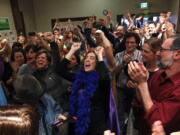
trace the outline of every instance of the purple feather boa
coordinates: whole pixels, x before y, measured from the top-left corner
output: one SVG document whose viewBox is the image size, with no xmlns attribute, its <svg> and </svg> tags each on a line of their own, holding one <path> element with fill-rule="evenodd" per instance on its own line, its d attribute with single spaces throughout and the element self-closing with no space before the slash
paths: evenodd
<svg viewBox="0 0 180 135">
<path fill-rule="evenodd" d="M 70 98 L 70 116 L 77 116 L 78 119 L 77 119 L 75 127 L 75 134 L 78 135 L 86 135 L 88 131 L 89 124 L 91 121 L 90 114 L 91 116 L 91 99 L 93 96 L 95 91 L 98 87 L 99 77 L 98 73 L 96 71 L 86 72 L 83 70 L 81 70 L 78 74 L 77 72 L 76 78 L 72 86 L 72 92 Z"/>
</svg>

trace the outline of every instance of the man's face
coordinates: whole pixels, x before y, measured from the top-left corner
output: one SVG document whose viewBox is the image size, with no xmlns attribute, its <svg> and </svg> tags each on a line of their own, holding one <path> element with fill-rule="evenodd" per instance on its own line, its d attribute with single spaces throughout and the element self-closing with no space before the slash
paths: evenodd
<svg viewBox="0 0 180 135">
<path fill-rule="evenodd" d="M 60 31 L 56 30 L 54 30 L 54 35 L 57 36 L 55 35 L 59 36 L 60 35 Z"/>
<path fill-rule="evenodd" d="M 68 32 L 67 37 L 69 38 L 73 38 L 73 33 L 72 32 Z"/>
<path fill-rule="evenodd" d="M 116 36 L 121 37 L 124 35 L 124 30 L 123 26 L 118 26 L 116 32 L 115 31 Z"/>
<path fill-rule="evenodd" d="M 162 45 L 160 51 L 158 51 L 156 55 L 157 55 L 158 62 L 157 63 L 159 67 L 163 69 L 167 69 L 169 67 L 173 64 L 173 51 L 170 50 L 170 48 L 174 39 L 170 38 L 168 39 L 166 39 L 164 43 Z"/>
<path fill-rule="evenodd" d="M 151 34 L 155 33 L 155 25 L 153 24 L 149 24 L 148 29 L 149 27 L 149 33 Z"/>
<path fill-rule="evenodd" d="M 128 52 L 129 53 L 133 53 L 135 50 L 137 46 L 136 39 L 133 37 L 129 37 L 131 38 L 127 38 L 125 44 L 127 53 Z"/>
<path fill-rule="evenodd" d="M 101 39 L 100 33 L 95 33 L 96 44 L 97 43 L 103 42 L 102 41 L 102 37 Z"/>
<path fill-rule="evenodd" d="M 92 28 L 91 33 L 94 34 L 96 33 L 97 29 L 96 28 Z"/>
</svg>

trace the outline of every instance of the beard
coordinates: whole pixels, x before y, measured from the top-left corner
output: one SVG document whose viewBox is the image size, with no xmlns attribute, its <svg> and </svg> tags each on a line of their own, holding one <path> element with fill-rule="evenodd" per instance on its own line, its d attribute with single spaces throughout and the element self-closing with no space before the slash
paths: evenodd
<svg viewBox="0 0 180 135">
<path fill-rule="evenodd" d="M 167 61 L 163 62 L 161 59 L 161 56 L 158 57 L 157 66 L 161 69 L 166 69 L 172 65 L 173 63 L 173 61 L 172 56 L 169 57 Z"/>
</svg>

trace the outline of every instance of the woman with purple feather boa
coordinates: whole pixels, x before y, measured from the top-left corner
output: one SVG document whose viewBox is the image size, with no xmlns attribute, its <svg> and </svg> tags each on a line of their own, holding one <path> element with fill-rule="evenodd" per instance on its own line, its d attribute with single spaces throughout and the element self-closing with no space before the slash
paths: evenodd
<svg viewBox="0 0 180 135">
<path fill-rule="evenodd" d="M 83 69 L 81 70 L 76 74 L 71 73 L 67 72 L 67 66 L 70 61 L 72 55 L 80 48 L 81 44 L 79 43 L 74 43 L 71 48 L 69 52 L 66 56 L 61 63 L 62 64 L 57 65 L 57 69 L 62 76 L 67 79 L 73 82 L 71 95 L 70 96 L 70 109 L 69 107 L 70 118 L 75 117 L 78 119 L 72 124 L 71 124 L 73 128 L 71 135 L 102 135 L 104 131 L 108 129 L 107 125 L 109 109 L 108 105 L 109 105 L 110 80 L 107 67 L 106 67 L 104 62 L 103 59 L 103 52 L 104 48 L 102 47 L 98 47 L 93 51 L 88 52 L 84 58 L 83 67 Z"/>
</svg>

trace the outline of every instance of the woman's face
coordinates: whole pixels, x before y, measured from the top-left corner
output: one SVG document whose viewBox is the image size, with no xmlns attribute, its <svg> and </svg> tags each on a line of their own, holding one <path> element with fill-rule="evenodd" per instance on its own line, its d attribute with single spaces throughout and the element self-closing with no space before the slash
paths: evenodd
<svg viewBox="0 0 180 135">
<path fill-rule="evenodd" d="M 156 53 L 153 52 L 150 47 L 147 43 L 145 43 L 142 48 L 142 52 L 141 55 L 142 53 L 143 62 L 148 62 L 146 63 L 156 60 Z"/>
<path fill-rule="evenodd" d="M 90 52 L 90 54 L 89 52 L 85 58 L 84 63 L 84 69 L 86 72 L 95 70 L 97 61 L 96 55 L 92 52 Z"/>
<path fill-rule="evenodd" d="M 15 62 L 17 62 L 20 67 L 23 63 L 24 65 L 25 60 L 24 56 L 22 52 L 17 52 L 14 54 L 14 58 Z"/>
<path fill-rule="evenodd" d="M 68 66 L 70 68 L 78 64 L 76 57 L 73 55 L 70 60 L 70 64 L 69 62 Z"/>
<path fill-rule="evenodd" d="M 41 39 L 37 36 L 35 36 L 33 41 L 34 45 L 41 45 Z"/>
<path fill-rule="evenodd" d="M 74 31 L 73 31 L 76 36 L 77 34 L 78 36 L 79 32 L 78 28 L 74 28 Z"/>
<path fill-rule="evenodd" d="M 35 57 L 36 53 L 31 49 L 27 52 L 26 53 L 27 63 L 30 63 L 31 64 L 35 62 Z"/>
<path fill-rule="evenodd" d="M 18 42 L 22 44 L 26 43 L 25 42 L 25 37 L 23 36 L 19 36 Z"/>
<path fill-rule="evenodd" d="M 38 55 L 36 59 L 36 64 L 37 68 L 41 69 L 45 69 L 48 68 L 49 64 L 49 62 L 47 58 L 46 53 L 41 53 L 43 54 Z"/>
<path fill-rule="evenodd" d="M 72 38 L 73 37 L 73 33 L 71 32 L 69 32 L 67 36 L 68 38 Z"/>
</svg>

